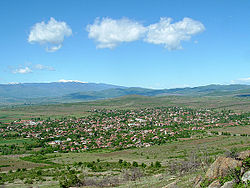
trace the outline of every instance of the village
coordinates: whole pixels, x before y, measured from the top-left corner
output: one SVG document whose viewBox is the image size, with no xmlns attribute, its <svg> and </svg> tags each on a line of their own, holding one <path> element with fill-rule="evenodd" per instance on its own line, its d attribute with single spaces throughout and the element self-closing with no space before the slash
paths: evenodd
<svg viewBox="0 0 250 188">
<path fill-rule="evenodd" d="M 31 120 L 17 120 L 10 123 L 1 123 L 0 134 L 2 138 L 10 139 L 11 138 L 25 138 L 34 140 L 35 144 L 28 145 L 27 148 L 31 149 L 37 147 L 41 147 L 48 152 L 79 152 L 98 149 L 108 148 L 118 150 L 136 147 L 147 147 L 158 144 L 158 145 L 173 141 L 192 138 L 196 136 L 205 136 L 208 134 L 205 130 L 216 127 L 249 125 L 249 113 L 237 113 L 230 111 L 215 111 L 207 109 L 193 109 L 178 107 L 162 107 L 158 108 L 148 108 L 133 110 L 120 110 L 94 109 L 90 111 L 91 115 L 81 118 L 69 117 L 71 118 L 51 119 L 42 120 L 38 117 Z M 12 152 L 21 153 L 16 151 L 12 148 Z"/>
</svg>

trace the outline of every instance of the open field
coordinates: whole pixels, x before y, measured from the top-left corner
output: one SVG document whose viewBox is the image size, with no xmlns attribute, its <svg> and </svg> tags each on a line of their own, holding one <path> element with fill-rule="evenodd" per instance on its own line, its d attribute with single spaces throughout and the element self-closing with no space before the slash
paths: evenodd
<svg viewBox="0 0 250 188">
<path fill-rule="evenodd" d="M 242 126 L 230 127 L 217 128 L 211 129 L 209 131 L 225 132 L 235 134 L 245 134 L 250 135 L 250 125 L 246 126 Z"/>
<path fill-rule="evenodd" d="M 59 104 L 41 105 L 27 106 L 0 108 L 0 121 L 5 121 L 9 122 L 20 118 L 23 119 L 29 119 L 37 117 L 44 118 L 59 118 L 67 116 L 83 117 L 90 114 L 88 111 L 92 109 L 98 109 L 102 108 L 111 109 L 130 109 L 150 107 L 165 106 L 174 106 L 196 108 L 204 108 L 220 110 L 225 109 L 229 110 L 233 110 L 237 112 L 250 112 L 250 98 L 222 97 L 191 97 L 173 96 L 151 97 L 139 96 L 133 95 L 135 96 L 128 96 L 112 99 L 103 100 L 87 102 L 71 103 Z"/>
<path fill-rule="evenodd" d="M 29 169 L 37 167 L 44 166 L 44 164 L 40 164 L 24 161 L 18 158 L 24 156 L 22 155 L 12 155 L 10 156 L 0 156 L 0 172 L 6 172 L 10 170 L 15 170 L 24 168 Z"/>
<path fill-rule="evenodd" d="M 200 139 L 193 139 L 184 141 L 180 141 L 169 143 L 162 145 L 157 145 L 146 148 L 140 148 L 111 152 L 106 151 L 94 152 L 73 153 L 69 153 L 61 154 L 61 157 L 54 158 L 52 161 L 57 163 L 66 164 L 72 164 L 75 162 L 89 162 L 98 160 L 103 161 L 116 162 L 121 159 L 131 162 L 136 161 L 140 163 L 143 162 L 149 165 L 152 162 L 161 161 L 163 165 L 167 165 L 171 161 L 178 160 L 182 160 L 186 158 L 193 152 L 197 152 L 201 155 L 206 154 L 213 157 L 217 155 L 222 154 L 227 151 L 234 147 L 241 148 L 244 150 L 250 149 L 250 137 L 242 137 L 218 136 L 209 137 Z"/>
<path fill-rule="evenodd" d="M 79 162 L 86 163 L 91 163 L 95 160 L 97 164 L 103 164 L 107 163 L 112 164 L 117 164 L 120 159 L 131 163 L 135 161 L 139 164 L 144 163 L 149 167 L 152 162 L 161 161 L 162 168 L 150 175 L 143 176 L 135 181 L 128 181 L 118 187 L 122 187 L 163 187 L 172 182 L 177 182 L 177 185 L 181 187 L 191 187 L 193 182 L 192 180 L 199 174 L 204 174 L 205 169 L 190 173 L 186 173 L 180 176 L 177 174 L 173 175 L 169 174 L 169 167 L 173 163 L 188 160 L 194 154 L 203 158 L 206 157 L 212 161 L 216 159 L 216 157 L 223 154 L 233 148 L 241 148 L 237 151 L 250 150 L 250 137 L 234 136 L 210 136 L 204 138 L 173 142 L 162 145 L 157 145 L 146 148 L 138 148 L 119 151 L 110 152 L 106 150 L 78 153 L 61 153 L 57 155 L 59 157 L 54 157 L 54 154 L 47 154 L 47 156 L 53 155 L 53 158 L 48 160 L 50 161 L 63 166 L 73 166 Z M 15 170 L 18 168 L 32 168 L 46 165 L 42 163 L 33 163 L 26 161 L 20 160 L 18 156 L 4 156 L 0 158 L 1 164 L 7 164 L 11 166 L 7 167 L 1 167 L 1 171 L 11 170 Z M 112 170 L 101 172 L 97 172 L 93 171 L 88 168 L 81 168 L 80 169 L 87 178 L 94 176 L 101 178 L 104 177 L 115 176 L 122 177 L 123 171 L 117 169 L 113 171 Z M 59 187 L 59 184 L 55 181 L 50 180 L 38 183 L 34 182 L 33 186 L 39 185 L 39 187 L 50 187 L 50 183 L 55 187 Z M 6 187 L 27 187 L 31 185 L 24 185 L 21 181 L 16 181 L 10 184 Z M 58 169 L 58 167 L 49 167 L 52 168 Z M 86 187 L 92 187 L 91 185 Z M 47 168 L 43 169 L 46 171 Z"/>
<path fill-rule="evenodd" d="M 0 139 L 0 145 L 9 145 L 13 144 L 22 145 L 25 143 L 29 143 L 29 144 L 33 142 L 31 139 L 26 138 L 24 139 Z"/>
</svg>

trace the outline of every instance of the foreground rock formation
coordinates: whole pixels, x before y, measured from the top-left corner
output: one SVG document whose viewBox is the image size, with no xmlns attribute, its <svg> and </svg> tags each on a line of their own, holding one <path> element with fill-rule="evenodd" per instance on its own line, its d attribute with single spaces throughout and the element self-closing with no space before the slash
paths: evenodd
<svg viewBox="0 0 250 188">
<path fill-rule="evenodd" d="M 217 158 L 207 171 L 205 177 L 205 178 L 198 176 L 195 181 L 194 186 L 196 188 L 204 187 L 213 188 L 232 188 L 236 185 L 240 186 L 241 187 L 250 187 L 250 164 L 249 166 L 250 160 L 250 150 L 239 153 L 238 155 L 232 157 L 228 156 L 229 157 L 224 157 L 222 156 Z"/>
</svg>

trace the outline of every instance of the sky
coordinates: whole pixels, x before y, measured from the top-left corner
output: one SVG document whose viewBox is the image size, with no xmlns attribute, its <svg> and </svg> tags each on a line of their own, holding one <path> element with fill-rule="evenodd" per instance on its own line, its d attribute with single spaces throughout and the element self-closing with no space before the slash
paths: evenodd
<svg viewBox="0 0 250 188">
<path fill-rule="evenodd" d="M 250 0 L 134 0 L 22 0 L 0 0 L 0 80 L 0 84 L 15 83 L 36 83 L 64 81 L 75 81 L 112 84 L 133 87 L 160 88 L 190 87 L 213 84 L 250 84 Z"/>
</svg>

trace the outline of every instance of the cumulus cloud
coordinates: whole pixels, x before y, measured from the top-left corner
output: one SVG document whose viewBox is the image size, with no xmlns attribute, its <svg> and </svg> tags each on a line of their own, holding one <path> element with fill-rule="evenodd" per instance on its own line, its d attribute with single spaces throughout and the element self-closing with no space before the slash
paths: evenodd
<svg viewBox="0 0 250 188">
<path fill-rule="evenodd" d="M 193 35 L 203 32 L 205 29 L 204 25 L 200 22 L 194 20 L 190 18 L 185 18 L 181 21 L 175 23 L 171 23 L 173 19 L 169 18 L 161 18 L 159 22 L 148 26 L 148 30 L 146 38 L 144 40 L 149 43 L 158 44 L 162 44 L 166 48 L 170 50 L 173 50 L 182 49 L 181 42 L 182 41 L 186 41 L 190 39 Z"/>
<path fill-rule="evenodd" d="M 102 18 L 101 21 L 98 17 L 94 23 L 87 26 L 87 31 L 89 32 L 88 37 L 95 40 L 97 43 L 97 48 L 114 48 L 119 44 L 123 42 L 130 42 L 135 41 L 141 39 L 145 42 L 160 45 L 162 45 L 169 50 L 175 50 L 182 49 L 181 42 L 190 40 L 192 36 L 202 32 L 206 29 L 201 22 L 189 18 L 185 18 L 181 21 L 172 23 L 172 18 L 161 18 L 159 22 L 152 24 L 148 26 L 144 26 L 138 22 L 130 20 L 126 18 L 116 20 L 109 18 Z"/>
<path fill-rule="evenodd" d="M 64 40 L 64 37 L 67 37 L 72 35 L 72 31 L 70 27 L 64 22 L 56 21 L 52 16 L 48 22 L 48 23 L 43 22 L 37 23 L 32 27 L 28 38 L 28 42 L 33 43 L 39 43 L 40 45 L 44 45 L 47 51 L 49 52 L 53 52 L 61 48 Z"/>
<path fill-rule="evenodd" d="M 138 22 L 130 20 L 126 18 L 121 18 L 123 19 L 116 20 L 109 18 L 105 18 L 101 19 L 97 18 L 92 25 L 90 23 L 87 27 L 87 31 L 89 32 L 88 37 L 95 40 L 97 43 L 97 48 L 112 48 L 116 47 L 119 43 L 126 42 L 131 42 L 140 39 L 142 35 L 146 32 L 146 28 Z"/>
<path fill-rule="evenodd" d="M 28 67 L 24 67 L 22 68 L 18 68 L 13 70 L 12 72 L 15 74 L 25 74 L 30 73 L 33 71 Z"/>
</svg>

